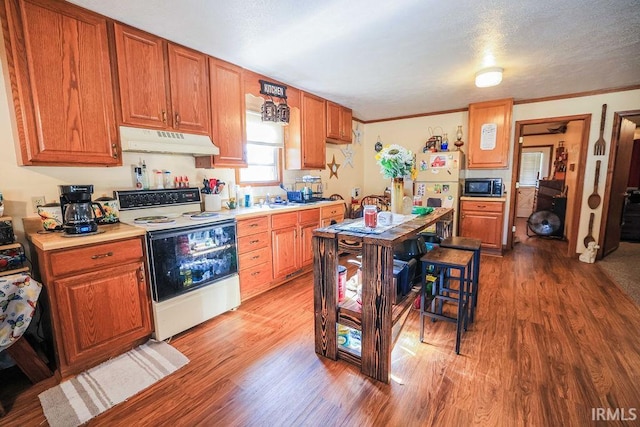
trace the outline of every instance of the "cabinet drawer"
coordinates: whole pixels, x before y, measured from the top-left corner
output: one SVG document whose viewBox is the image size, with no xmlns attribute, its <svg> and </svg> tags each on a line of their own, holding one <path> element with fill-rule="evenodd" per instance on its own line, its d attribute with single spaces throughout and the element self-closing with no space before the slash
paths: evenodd
<svg viewBox="0 0 640 427">
<path fill-rule="evenodd" d="M 323 219 L 336 216 L 343 215 L 344 213 L 345 208 L 343 204 L 339 204 L 341 205 L 335 205 L 321 208 L 321 216 Z"/>
<path fill-rule="evenodd" d="M 275 214 L 271 216 L 271 224 L 272 230 L 291 227 L 295 227 L 298 223 L 298 212 L 289 212 L 285 213 Z"/>
<path fill-rule="evenodd" d="M 320 209 L 310 209 L 308 210 L 303 210 L 299 212 L 299 223 L 301 224 L 314 223 L 319 223 L 320 215 Z"/>
<path fill-rule="evenodd" d="M 55 252 L 50 255 L 51 270 L 54 277 L 79 272 L 85 272 L 92 269 L 111 265 L 117 265 L 129 261 L 142 259 L 143 255 L 143 251 L 142 244 L 140 239 L 130 239 L 132 240 L 121 241 Z"/>
<path fill-rule="evenodd" d="M 268 231 L 269 224 L 268 221 L 268 217 L 257 217 L 255 218 L 245 219 L 237 221 L 237 230 L 236 232 L 238 237 L 241 237 L 261 232 Z"/>
<path fill-rule="evenodd" d="M 272 266 L 271 261 L 257 266 L 240 271 L 239 275 L 241 294 L 242 299 L 255 295 L 270 288 L 272 280 Z"/>
<path fill-rule="evenodd" d="M 270 236 L 268 230 L 263 232 L 238 238 L 238 254 L 244 254 L 262 248 L 270 246 Z"/>
<path fill-rule="evenodd" d="M 503 202 L 478 201 L 472 201 L 463 200 L 461 203 L 461 211 L 470 210 L 479 210 L 491 212 L 502 212 L 503 206 Z"/>
<path fill-rule="evenodd" d="M 336 216 L 324 218 L 322 220 L 321 227 L 325 227 L 331 225 L 333 220 L 334 222 L 339 223 L 343 221 L 344 219 L 343 215 L 338 215 Z"/>
<path fill-rule="evenodd" d="M 251 252 L 243 253 L 238 256 L 239 260 L 239 269 L 242 270 L 248 269 L 270 261 L 271 259 L 271 251 L 269 247 L 263 247 L 263 248 L 252 251 Z"/>
</svg>

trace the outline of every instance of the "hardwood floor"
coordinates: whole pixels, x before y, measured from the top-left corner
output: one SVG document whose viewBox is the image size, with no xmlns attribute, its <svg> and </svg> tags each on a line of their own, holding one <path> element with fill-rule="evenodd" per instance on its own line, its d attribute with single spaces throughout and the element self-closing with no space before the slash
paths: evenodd
<svg viewBox="0 0 640 427">
<path fill-rule="evenodd" d="M 134 425 L 295 426 L 299 425 L 452 426 L 573 426 L 594 425 L 591 408 L 634 409 L 640 419 L 640 309 L 594 265 L 564 257 L 566 243 L 526 237 L 505 257 L 483 256 L 477 320 L 463 336 L 459 357 L 454 352 L 455 326 L 446 322 L 427 323 L 424 344 L 419 342 L 418 312 L 412 311 L 394 348 L 392 359 L 393 381 L 388 386 L 365 377 L 351 364 L 323 359 L 314 353 L 312 282 L 310 274 L 246 302 L 236 311 L 227 313 L 174 338 L 170 343 L 191 359 L 188 365 L 145 391 L 90 421 L 88 425 Z M 54 384 L 49 380 L 33 386 L 11 369 L 0 372 L 0 398 L 8 412 L 0 424 L 27 426 L 47 425 L 36 395 Z M 638 425 L 640 420 L 610 422 L 605 425 Z"/>
</svg>

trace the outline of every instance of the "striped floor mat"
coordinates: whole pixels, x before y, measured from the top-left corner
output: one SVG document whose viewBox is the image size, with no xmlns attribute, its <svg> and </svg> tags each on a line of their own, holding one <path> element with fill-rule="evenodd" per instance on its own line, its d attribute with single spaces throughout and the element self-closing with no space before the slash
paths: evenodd
<svg viewBox="0 0 640 427">
<path fill-rule="evenodd" d="M 88 370 L 40 394 L 39 397 L 45 416 L 52 427 L 77 426 L 82 424 L 99 414 L 134 395 L 187 364 L 189 360 L 180 352 L 165 342 L 150 340 L 150 341 L 126 353 Z"/>
</svg>

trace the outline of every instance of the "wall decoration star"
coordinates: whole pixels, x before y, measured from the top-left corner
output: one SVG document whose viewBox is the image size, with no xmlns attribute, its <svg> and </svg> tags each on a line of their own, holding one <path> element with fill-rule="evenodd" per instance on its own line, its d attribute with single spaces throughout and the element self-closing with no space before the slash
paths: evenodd
<svg viewBox="0 0 640 427">
<path fill-rule="evenodd" d="M 341 151 L 345 157 L 345 165 L 347 164 L 354 168 L 353 162 L 353 158 L 354 152 L 350 143 L 345 149 L 341 149 Z"/>
<path fill-rule="evenodd" d="M 331 179 L 334 175 L 338 180 L 338 175 L 337 173 L 338 169 L 340 166 L 340 164 L 337 164 L 335 160 L 335 155 L 333 155 L 332 158 L 332 162 L 327 164 L 330 170 L 330 175 L 329 179 Z"/>
<path fill-rule="evenodd" d="M 359 130 L 359 126 L 357 123 L 355 131 L 352 128 L 352 131 L 354 135 L 355 139 L 354 137 L 356 143 L 361 144 L 361 131 Z"/>
</svg>

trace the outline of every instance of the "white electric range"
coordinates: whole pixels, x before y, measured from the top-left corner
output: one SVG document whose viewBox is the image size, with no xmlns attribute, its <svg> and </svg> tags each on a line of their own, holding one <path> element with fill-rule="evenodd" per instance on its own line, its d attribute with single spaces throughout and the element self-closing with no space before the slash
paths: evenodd
<svg viewBox="0 0 640 427">
<path fill-rule="evenodd" d="M 200 212 L 200 193 L 198 187 L 160 190 L 130 190 L 113 192 L 120 204 L 119 221 L 146 229 L 146 245 L 154 320 L 154 335 L 156 339 L 163 340 L 240 305 L 240 298 L 237 252 L 236 224 L 233 216 L 215 212 Z"/>
</svg>

